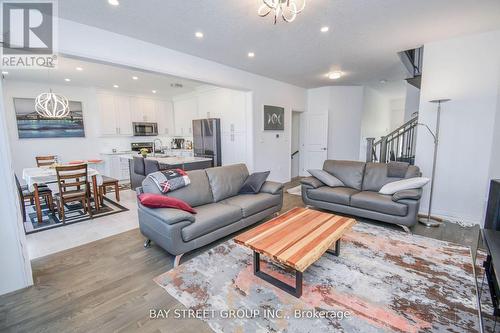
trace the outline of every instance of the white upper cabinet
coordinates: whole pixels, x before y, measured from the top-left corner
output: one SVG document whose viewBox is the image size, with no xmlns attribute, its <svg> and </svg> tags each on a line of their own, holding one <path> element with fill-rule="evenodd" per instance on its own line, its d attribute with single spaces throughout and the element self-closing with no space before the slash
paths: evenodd
<svg viewBox="0 0 500 333">
<path fill-rule="evenodd" d="M 157 122 L 156 115 L 156 111 L 155 100 L 147 98 L 139 97 L 131 97 L 131 102 L 132 122 Z"/>
<path fill-rule="evenodd" d="M 163 135 L 170 136 L 175 135 L 174 124 L 174 115 L 172 102 L 166 101 L 156 101 L 156 119 L 158 123 L 158 131 L 159 135 Z"/>
<path fill-rule="evenodd" d="M 116 95 L 118 96 L 114 96 L 115 106 L 115 113 L 118 130 L 120 135 L 130 136 L 134 135 L 133 134 L 130 103 L 130 97 L 126 96 L 120 96 Z"/>
<path fill-rule="evenodd" d="M 100 132 L 102 136 L 118 135 L 118 127 L 116 121 L 114 101 L 114 96 L 112 95 L 98 94 L 97 97 L 98 108 L 100 119 Z"/>
<path fill-rule="evenodd" d="M 198 104 L 196 98 L 189 98 L 187 99 L 180 99 L 174 101 L 174 112 L 175 134 L 177 136 L 192 136 L 192 119 L 198 119 Z"/>
</svg>

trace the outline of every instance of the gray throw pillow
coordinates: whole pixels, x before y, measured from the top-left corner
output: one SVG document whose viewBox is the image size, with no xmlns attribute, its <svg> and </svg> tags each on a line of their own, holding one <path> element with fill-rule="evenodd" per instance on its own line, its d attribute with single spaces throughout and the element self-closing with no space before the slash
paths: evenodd
<svg viewBox="0 0 500 333">
<path fill-rule="evenodd" d="M 345 186 L 343 182 L 336 177 L 327 172 L 323 170 L 317 169 L 311 169 L 307 171 L 311 174 L 311 175 L 330 187 L 343 187 Z"/>
<path fill-rule="evenodd" d="M 270 173 L 270 171 L 265 171 L 267 172 L 256 172 L 249 175 L 243 184 L 239 191 L 239 194 L 254 194 L 259 193 L 261 188 L 267 179 Z"/>
</svg>

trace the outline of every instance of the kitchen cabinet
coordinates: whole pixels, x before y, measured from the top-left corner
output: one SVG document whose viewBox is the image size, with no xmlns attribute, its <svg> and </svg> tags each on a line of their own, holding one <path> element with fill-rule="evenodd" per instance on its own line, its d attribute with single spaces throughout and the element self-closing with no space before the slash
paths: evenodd
<svg viewBox="0 0 500 333">
<path fill-rule="evenodd" d="M 139 97 L 131 97 L 131 101 L 132 121 L 135 122 L 157 122 L 156 109 L 155 100 L 147 98 Z"/>
<path fill-rule="evenodd" d="M 112 154 L 103 154 L 103 160 L 105 164 L 105 171 L 104 175 L 117 179 L 121 181 L 127 181 L 130 179 L 128 159 L 120 157 L 122 155 Z"/>
<path fill-rule="evenodd" d="M 186 99 L 178 100 L 174 101 L 174 112 L 175 136 L 192 136 L 192 119 L 198 119 L 198 106 L 196 98 L 190 98 Z"/>
<path fill-rule="evenodd" d="M 158 124 L 158 135 L 165 135 L 170 136 L 175 135 L 174 122 L 174 115 L 173 106 L 171 102 L 165 101 L 156 101 L 156 117 Z"/>
<path fill-rule="evenodd" d="M 246 137 L 245 133 L 222 133 L 221 138 L 221 149 L 222 163 L 223 165 L 241 163 L 246 163 L 247 159 L 246 144 Z"/>
<path fill-rule="evenodd" d="M 100 133 L 104 136 L 132 136 L 132 131 L 130 101 L 128 96 L 122 96 L 106 94 L 97 94 L 98 107 L 100 118 Z"/>
</svg>

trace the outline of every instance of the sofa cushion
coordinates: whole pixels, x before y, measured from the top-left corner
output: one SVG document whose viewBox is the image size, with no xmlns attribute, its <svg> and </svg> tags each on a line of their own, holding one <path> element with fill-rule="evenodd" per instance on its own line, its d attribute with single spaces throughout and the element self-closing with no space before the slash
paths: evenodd
<svg viewBox="0 0 500 333">
<path fill-rule="evenodd" d="M 187 172 L 190 180 L 190 185 L 165 194 L 171 197 L 177 198 L 186 202 L 193 207 L 202 205 L 213 202 L 213 198 L 208 179 L 205 170 L 196 170 Z M 142 183 L 143 192 L 147 193 L 162 194 L 153 180 L 147 177 Z"/>
<path fill-rule="evenodd" d="M 243 184 L 249 175 L 247 168 L 245 164 L 235 164 L 220 167 L 210 168 L 205 170 L 208 177 L 213 197 L 215 202 L 218 202 L 227 198 L 237 195 Z"/>
<path fill-rule="evenodd" d="M 349 205 L 351 196 L 359 192 L 359 191 L 352 188 L 344 187 L 336 187 L 332 188 L 330 187 L 325 186 L 315 189 L 308 189 L 307 194 L 310 199 L 315 200 L 328 202 L 345 205 Z"/>
<path fill-rule="evenodd" d="M 318 179 L 323 183 L 330 187 L 343 187 L 345 186 L 338 178 L 327 172 L 323 170 L 317 169 L 309 169 L 308 172 L 314 177 Z"/>
<path fill-rule="evenodd" d="M 149 208 L 173 208 L 182 210 L 191 213 L 196 214 L 196 212 L 190 205 L 183 201 L 179 199 L 159 194 L 147 193 L 143 193 L 138 196 L 138 200 L 139 200 L 141 204 Z"/>
<path fill-rule="evenodd" d="M 350 161 L 330 160 L 326 160 L 323 166 L 323 170 L 324 170 L 336 177 L 347 187 L 353 188 L 361 191 L 365 166 L 366 162 Z"/>
<path fill-rule="evenodd" d="M 239 191 L 240 194 L 254 194 L 258 193 L 268 177 L 270 173 L 270 171 L 266 171 L 264 172 L 256 172 L 249 175 L 243 184 Z"/>
<path fill-rule="evenodd" d="M 242 213 L 243 217 L 248 217 L 272 207 L 277 206 L 281 204 L 281 195 L 274 195 L 266 193 L 259 193 L 257 194 L 243 194 L 223 200 L 219 203 L 235 206 L 240 208 Z"/>
<path fill-rule="evenodd" d="M 425 186 L 431 179 L 424 177 L 416 177 L 414 178 L 403 179 L 397 181 L 391 182 L 385 185 L 380 189 L 379 193 L 383 194 L 392 195 L 400 191 L 412 189 L 419 189 Z"/>
<path fill-rule="evenodd" d="M 385 195 L 370 191 L 363 191 L 351 196 L 350 206 L 378 212 L 391 215 L 402 216 L 406 216 L 408 209 L 407 205 L 393 201 L 391 195 Z"/>
<path fill-rule="evenodd" d="M 418 167 L 411 165 L 408 168 L 406 172 L 405 178 L 388 177 L 388 169 L 387 164 L 383 163 L 366 163 L 365 172 L 363 182 L 363 191 L 373 191 L 378 192 L 382 187 L 388 183 L 396 181 L 407 178 L 419 177 L 420 171 Z"/>
<path fill-rule="evenodd" d="M 183 228 L 181 232 L 183 240 L 187 242 L 233 223 L 240 220 L 242 216 L 241 208 L 239 207 L 226 204 L 216 203 L 210 203 L 196 208 L 197 212 L 195 220 L 193 223 Z"/>
</svg>

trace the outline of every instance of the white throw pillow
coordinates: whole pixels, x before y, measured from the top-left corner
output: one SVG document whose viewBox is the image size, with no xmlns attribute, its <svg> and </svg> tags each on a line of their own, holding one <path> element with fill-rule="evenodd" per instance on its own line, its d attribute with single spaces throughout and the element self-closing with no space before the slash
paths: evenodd
<svg viewBox="0 0 500 333">
<path fill-rule="evenodd" d="M 330 187 L 341 187 L 345 186 L 343 182 L 338 179 L 338 178 L 323 170 L 319 169 L 311 169 L 307 171 L 311 174 L 311 175 L 319 180 L 323 183 Z"/>
<path fill-rule="evenodd" d="M 388 183 L 382 187 L 379 191 L 379 193 L 384 194 L 391 195 L 399 191 L 411 189 L 416 189 L 421 188 L 427 184 L 430 180 L 429 178 L 421 177 L 413 177 L 415 178 L 410 178 L 397 181 Z"/>
</svg>

